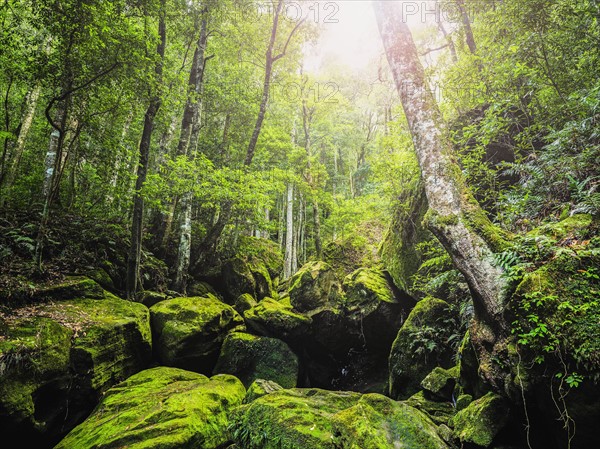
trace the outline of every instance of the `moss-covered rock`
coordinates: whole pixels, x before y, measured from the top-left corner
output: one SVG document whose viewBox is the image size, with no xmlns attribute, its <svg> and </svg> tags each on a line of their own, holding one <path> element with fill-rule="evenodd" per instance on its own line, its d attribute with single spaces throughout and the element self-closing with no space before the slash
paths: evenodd
<svg viewBox="0 0 600 449">
<path fill-rule="evenodd" d="M 149 308 L 158 303 L 166 300 L 170 297 L 166 293 L 150 291 L 149 290 L 139 293 L 136 299 L 147 307 Z"/>
<path fill-rule="evenodd" d="M 528 237 L 548 236 L 556 240 L 561 240 L 569 236 L 574 237 L 580 232 L 589 228 L 593 221 L 591 214 L 576 214 L 558 222 L 545 224 L 527 233 Z"/>
<path fill-rule="evenodd" d="M 277 301 L 271 298 L 265 298 L 254 307 L 244 312 L 243 316 L 249 328 L 262 335 L 276 337 L 287 341 L 298 337 L 305 333 L 312 321 L 309 317 L 298 313 L 294 311 L 291 305 Z"/>
<path fill-rule="evenodd" d="M 315 389 L 292 389 L 277 391 L 259 398 L 249 404 L 238 408 L 234 414 L 233 435 L 235 442 L 245 449 L 334 449 L 333 440 L 334 435 L 333 422 L 333 415 L 338 412 L 354 405 L 360 398 L 360 394 L 349 392 L 338 392 Z"/>
<path fill-rule="evenodd" d="M 251 295 L 246 293 L 239 296 L 236 300 L 234 306 L 235 310 L 242 315 L 245 311 L 250 309 L 258 304 L 257 300 Z"/>
<path fill-rule="evenodd" d="M 354 326 L 359 327 L 368 350 L 371 354 L 382 351 L 389 355 L 389 349 L 410 309 L 414 308 L 415 301 L 407 295 L 395 288 L 382 271 L 371 269 L 361 268 L 345 278 L 343 285 L 345 293 L 344 307 L 346 318 L 349 322 L 348 327 Z"/>
<path fill-rule="evenodd" d="M 224 263 L 221 269 L 221 280 L 227 300 L 232 303 L 242 294 L 247 293 L 260 300 L 266 297 L 276 297 L 278 277 L 283 268 L 283 258 L 278 245 L 269 240 L 251 237 L 241 237 L 236 253 Z"/>
<path fill-rule="evenodd" d="M 209 379 L 202 375 L 175 368 L 159 367 L 140 372 L 108 391 L 102 401 L 88 419 L 73 430 L 57 445 L 55 449 L 85 449 L 93 447 L 97 449 L 121 448 L 140 449 L 176 449 L 214 449 L 222 447 L 229 439 L 227 430 L 229 423 L 228 415 L 231 409 L 240 404 L 246 392 L 241 382 L 232 376 L 218 375 Z"/>
<path fill-rule="evenodd" d="M 423 225 L 423 219 L 428 208 L 427 200 L 422 186 L 418 185 L 411 191 L 407 191 L 403 198 L 404 201 L 398 203 L 389 229 L 384 238 L 381 248 L 381 258 L 386 269 L 390 272 L 395 284 L 412 295 L 417 294 L 412 289 L 412 277 L 418 270 L 422 262 L 422 258 L 416 250 L 417 245 L 431 238 L 431 234 Z"/>
<path fill-rule="evenodd" d="M 38 446 L 41 441 L 51 442 L 78 423 L 96 404 L 102 393 L 116 383 L 148 366 L 151 354 L 151 338 L 148 309 L 140 304 L 118 299 L 74 299 L 16 310 L 11 318 L 7 320 L 7 327 L 0 341 L 0 369 L 2 373 L 0 384 L 0 429 L 4 435 L 18 435 L 23 445 Z"/>
<path fill-rule="evenodd" d="M 218 293 L 209 283 L 202 281 L 198 281 L 190 284 L 187 288 L 186 292 L 189 297 L 201 297 L 206 295 L 211 294 L 219 299 L 222 299 Z"/>
<path fill-rule="evenodd" d="M 423 391 L 419 391 L 405 401 L 405 403 L 423 412 L 434 422 L 439 425 L 444 424 L 448 424 L 449 420 L 454 416 L 455 410 L 451 402 L 449 401 L 433 400 L 429 397 L 427 397 Z"/>
<path fill-rule="evenodd" d="M 451 399 L 459 374 L 459 370 L 458 365 L 448 370 L 438 367 L 434 368 L 432 372 L 427 375 L 421 382 L 421 386 L 427 393 L 427 395 L 431 397 L 449 401 Z"/>
<path fill-rule="evenodd" d="M 235 375 L 248 387 L 257 379 L 273 381 L 285 388 L 291 388 L 296 387 L 298 376 L 298 358 L 284 342 L 274 338 L 254 336 L 246 333 L 236 332 L 228 335 L 224 342 L 213 373 L 223 373 Z"/>
<path fill-rule="evenodd" d="M 236 443 L 246 449 L 332 449 L 336 448 L 353 449 L 389 449 L 401 447 L 408 449 L 447 449 L 447 445 L 437 436 L 436 427 L 426 415 L 407 405 L 376 394 L 361 395 L 356 393 L 313 389 L 293 389 L 276 391 L 256 399 L 247 405 L 240 407 L 235 413 L 233 432 Z"/>
<path fill-rule="evenodd" d="M 394 401 L 384 396 L 375 394 L 367 394 L 360 399 L 357 404 L 334 415 L 333 419 L 336 447 L 342 447 L 346 449 L 362 449 L 366 448 L 389 449 L 395 448 L 412 449 L 448 449 L 446 443 L 438 436 L 436 425 L 423 413 L 405 403 Z"/>
<path fill-rule="evenodd" d="M 465 408 L 457 413 L 452 420 L 455 436 L 463 443 L 471 443 L 483 447 L 487 447 L 491 445 L 496 435 L 501 431 L 508 421 L 509 415 L 509 410 L 508 405 L 502 397 L 490 392 L 481 398 L 474 401 Z"/>
<path fill-rule="evenodd" d="M 164 364 L 207 374 L 211 373 L 219 353 L 222 343 L 229 332 L 245 330 L 243 319 L 232 307 L 220 301 L 211 294 L 203 297 L 176 298 L 158 303 L 150 309 L 152 328 L 154 336 L 154 349 L 159 361 Z"/>
<path fill-rule="evenodd" d="M 452 361 L 453 351 L 448 342 L 450 336 L 455 332 L 456 323 L 449 305 L 444 301 L 434 298 L 425 298 L 417 303 L 400 330 L 392 346 L 389 358 L 389 380 L 390 394 L 392 398 L 406 398 L 420 390 L 420 382 L 437 366 L 444 368 L 449 368 L 453 365 Z"/>
<path fill-rule="evenodd" d="M 44 300 L 65 300 L 79 298 L 102 299 L 110 295 L 95 280 L 82 276 L 67 276 L 63 282 L 45 287 L 41 287 L 36 290 L 35 297 Z"/>
<path fill-rule="evenodd" d="M 248 404 L 259 398 L 271 393 L 284 389 L 280 385 L 273 381 L 261 379 L 256 379 L 248 388 L 246 394 L 243 401 L 244 404 Z"/>
<path fill-rule="evenodd" d="M 300 312 L 307 312 L 328 306 L 335 305 L 342 301 L 343 295 L 340 283 L 332 267 L 325 262 L 319 261 L 317 262 L 308 262 L 291 278 L 289 291 L 290 301 L 293 307 Z"/>
</svg>

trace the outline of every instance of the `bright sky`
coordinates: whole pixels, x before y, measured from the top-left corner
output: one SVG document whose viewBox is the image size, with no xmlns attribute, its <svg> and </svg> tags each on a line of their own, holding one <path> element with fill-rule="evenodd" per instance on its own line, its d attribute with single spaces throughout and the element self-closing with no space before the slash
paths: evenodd
<svg viewBox="0 0 600 449">
<path fill-rule="evenodd" d="M 383 49 L 371 1 L 359 0 L 337 0 L 329 2 L 325 1 L 315 2 L 298 2 L 310 13 L 309 17 L 313 20 L 317 19 L 322 29 L 317 48 L 318 54 L 308 54 L 305 60 L 305 67 L 307 71 L 318 71 L 320 66 L 327 62 L 338 62 L 348 66 L 355 71 L 359 71 L 371 64 L 383 54 Z M 317 8 L 319 11 L 318 18 L 316 14 Z"/>
</svg>

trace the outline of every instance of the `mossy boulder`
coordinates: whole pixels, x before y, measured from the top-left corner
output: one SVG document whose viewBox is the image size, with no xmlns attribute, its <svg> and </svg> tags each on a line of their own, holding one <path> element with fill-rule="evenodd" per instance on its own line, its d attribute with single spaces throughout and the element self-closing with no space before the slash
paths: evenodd
<svg viewBox="0 0 600 449">
<path fill-rule="evenodd" d="M 361 397 L 359 393 L 330 391 L 315 389 L 291 389 L 277 391 L 259 398 L 250 403 L 239 408 L 234 413 L 233 436 L 235 441 L 240 447 L 248 449 L 334 449 L 333 440 L 334 436 L 333 415 L 356 404 Z"/>
<path fill-rule="evenodd" d="M 435 368 L 421 381 L 421 386 L 429 397 L 447 401 L 451 400 L 459 375 L 459 370 L 458 366 L 456 366 L 447 370 L 440 367 Z"/>
<path fill-rule="evenodd" d="M 444 368 L 449 368 L 453 365 L 452 358 L 454 351 L 448 343 L 457 326 L 457 321 L 448 303 L 439 299 L 428 297 L 418 302 L 399 331 L 391 349 L 389 360 L 389 380 L 390 396 L 396 399 L 406 398 L 418 391 L 422 380 L 437 366 Z"/>
<path fill-rule="evenodd" d="M 502 430 L 507 423 L 509 418 L 509 407 L 505 400 L 501 397 L 489 391 L 485 396 L 474 401 L 454 416 L 451 422 L 454 427 L 454 435 L 463 443 L 470 443 L 482 447 L 489 447 L 498 433 Z"/>
<path fill-rule="evenodd" d="M 326 263 L 321 261 L 309 262 L 303 266 L 298 271 L 291 279 L 289 293 L 291 305 L 297 310 L 301 312 L 306 312 L 318 309 L 322 307 L 335 305 L 342 301 L 343 295 L 340 283 L 332 267 Z"/>
<path fill-rule="evenodd" d="M 265 298 L 255 306 L 245 311 L 243 315 L 248 327 L 261 335 L 279 338 L 288 341 L 292 339 L 298 338 L 305 333 L 312 322 L 312 319 L 293 310 L 292 306 L 288 303 L 270 298 Z"/>
<path fill-rule="evenodd" d="M 239 296 L 236 300 L 234 306 L 235 310 L 242 315 L 246 310 L 252 309 L 251 308 L 256 306 L 258 303 L 255 298 L 251 294 L 246 293 Z"/>
<path fill-rule="evenodd" d="M 198 297 L 205 296 L 211 294 L 219 299 L 222 299 L 219 294 L 209 283 L 202 281 L 198 281 L 190 284 L 187 288 L 186 292 L 188 297 Z"/>
<path fill-rule="evenodd" d="M 206 374 L 210 374 L 216 362 L 222 344 L 229 332 L 246 330 L 242 317 L 230 306 L 222 302 L 213 295 L 209 294 L 203 297 L 194 297 L 176 298 L 158 303 L 150 309 L 155 354 L 160 362 L 165 365 L 177 367 Z"/>
<path fill-rule="evenodd" d="M 451 401 L 433 400 L 424 393 L 424 391 L 420 391 L 404 401 L 407 404 L 423 412 L 435 423 L 439 425 L 446 425 L 455 413 L 455 409 Z"/>
<path fill-rule="evenodd" d="M 259 300 L 268 297 L 276 297 L 278 277 L 283 268 L 283 259 L 279 247 L 269 240 L 251 237 L 242 237 L 235 254 L 224 263 L 221 269 L 221 281 L 227 301 L 233 303 L 241 294 L 248 293 Z"/>
<path fill-rule="evenodd" d="M 414 307 L 415 301 L 407 295 L 396 288 L 382 271 L 371 269 L 361 268 L 346 277 L 343 284 L 345 295 L 344 307 L 349 327 L 355 326 L 359 328 L 367 348 L 371 354 L 382 351 L 388 354 L 390 347 L 407 315 L 409 310 Z"/>
<path fill-rule="evenodd" d="M 248 404 L 259 398 L 272 393 L 283 389 L 283 387 L 273 381 L 261 379 L 256 379 L 248 388 L 246 394 L 243 401 L 244 404 Z"/>
<path fill-rule="evenodd" d="M 126 448 L 133 449 L 197 449 L 220 449 L 228 440 L 229 412 L 241 403 L 246 391 L 239 380 L 230 375 L 217 375 L 209 379 L 203 375 L 175 368 L 159 367 L 140 372 L 108 391 L 102 401 L 88 419 L 74 429 L 57 445 L 55 449 L 109 449 Z"/>
<path fill-rule="evenodd" d="M 424 413 L 404 403 L 394 401 L 382 395 L 374 394 L 368 394 L 361 397 L 357 404 L 333 415 L 335 447 L 342 447 L 346 449 L 359 449 L 372 448 L 391 449 L 395 448 L 412 449 L 448 449 L 448 445 L 438 436 L 436 426 Z"/>
<path fill-rule="evenodd" d="M 76 424 L 95 406 L 101 395 L 114 384 L 147 367 L 151 357 L 151 338 L 148 309 L 140 304 L 118 299 L 74 299 L 19 309 L 6 321 L 7 325 L 0 341 L 0 368 L 2 376 L 0 382 L 0 430 L 6 438 L 11 435 L 17 436 L 24 446 L 35 446 L 47 444 L 62 435 Z"/>
<path fill-rule="evenodd" d="M 298 376 L 298 359 L 286 343 L 274 338 L 254 336 L 246 333 L 236 332 L 228 335 L 224 342 L 216 365 L 213 373 L 223 373 L 235 375 L 248 387 L 257 379 L 273 381 L 285 388 L 291 388 L 296 387 Z"/>
<path fill-rule="evenodd" d="M 101 299 L 111 295 L 97 282 L 89 277 L 81 276 L 67 276 L 64 281 L 53 285 L 40 287 L 35 292 L 35 298 L 43 300 L 64 300 L 80 298 Z"/>
<path fill-rule="evenodd" d="M 447 449 L 447 445 L 437 436 L 435 425 L 426 415 L 407 405 L 376 394 L 361 395 L 353 392 L 330 391 L 315 389 L 291 389 L 276 391 L 256 399 L 247 405 L 241 407 L 234 413 L 233 435 L 236 442 L 240 447 L 251 449 L 332 449 L 336 448 L 355 449 L 375 448 L 388 449 L 401 447 L 408 449 Z"/>
</svg>

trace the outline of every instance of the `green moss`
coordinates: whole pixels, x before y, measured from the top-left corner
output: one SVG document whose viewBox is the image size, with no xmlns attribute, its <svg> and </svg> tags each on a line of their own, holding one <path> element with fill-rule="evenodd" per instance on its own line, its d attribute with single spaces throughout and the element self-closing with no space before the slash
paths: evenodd
<svg viewBox="0 0 600 449">
<path fill-rule="evenodd" d="M 423 224 L 428 205 L 425 193 L 421 184 L 415 191 L 411 191 L 404 195 L 405 200 L 397 204 L 389 229 L 385 236 L 381 246 L 380 255 L 385 268 L 391 275 L 395 284 L 405 291 L 412 294 L 412 276 L 419 270 L 422 260 L 416 249 L 417 245 L 431 238 L 431 234 Z"/>
<path fill-rule="evenodd" d="M 408 397 L 419 390 L 421 381 L 437 366 L 449 368 L 453 365 L 452 360 L 453 350 L 447 344 L 447 339 L 455 330 L 455 325 L 449 305 L 444 301 L 434 298 L 426 298 L 418 302 L 399 331 L 392 345 L 389 360 L 390 380 L 389 378 L 390 396 L 395 399 Z"/>
<path fill-rule="evenodd" d="M 297 336 L 304 332 L 311 323 L 311 318 L 293 311 L 292 307 L 283 302 L 279 302 L 271 298 L 265 298 L 256 306 L 244 312 L 244 317 L 249 327 L 261 334 L 285 339 Z"/>
<path fill-rule="evenodd" d="M 458 367 L 456 366 L 447 370 L 440 367 L 436 367 L 425 377 L 421 383 L 421 386 L 426 390 L 429 395 L 442 399 L 450 400 L 459 374 Z"/>
<path fill-rule="evenodd" d="M 235 442 L 245 449 L 334 449 L 333 440 L 334 435 L 332 419 L 334 414 L 355 404 L 361 398 L 358 393 L 328 391 L 316 389 L 293 389 L 277 391 L 257 399 L 247 405 L 240 407 L 234 414 L 233 434 Z"/>
<path fill-rule="evenodd" d="M 36 297 L 43 299 L 65 300 L 79 298 L 102 299 L 107 297 L 107 292 L 95 281 L 87 277 L 75 276 L 67 277 L 64 282 L 50 286 L 41 288 L 36 293 Z"/>
<path fill-rule="evenodd" d="M 454 414 L 455 410 L 451 402 L 447 401 L 439 401 L 428 398 L 423 391 L 419 391 L 403 402 L 421 411 L 427 415 L 433 422 L 439 425 L 442 424 L 447 424 Z"/>
<path fill-rule="evenodd" d="M 241 295 L 236 299 L 234 307 L 238 313 L 242 314 L 246 311 L 257 305 L 257 300 L 251 295 L 246 293 Z"/>
<path fill-rule="evenodd" d="M 261 379 L 257 379 L 248 387 L 246 395 L 243 401 L 244 404 L 248 404 L 259 398 L 272 393 L 283 389 L 283 387 L 273 381 Z"/>
<path fill-rule="evenodd" d="M 292 388 L 296 386 L 298 375 L 298 358 L 285 343 L 277 339 L 265 337 L 259 337 L 244 333 L 235 332 L 230 334 L 224 341 L 214 373 L 225 373 L 235 375 L 247 386 L 258 379 L 272 380 L 285 388 Z"/>
<path fill-rule="evenodd" d="M 209 449 L 219 448 L 228 441 L 227 429 L 229 425 L 228 415 L 231 409 L 240 404 L 245 394 L 245 390 L 241 382 L 232 376 L 218 375 L 209 379 L 202 375 L 173 368 L 160 367 L 140 372 L 108 391 L 100 404 L 88 419 L 72 431 L 57 445 L 56 449 L 81 449 L 93 447 L 97 449 L 121 448 L 138 449 L 198 448 Z"/>
<path fill-rule="evenodd" d="M 0 405 L 2 419 L 14 426 L 19 426 L 25 424 L 33 427 L 44 428 L 44 422 L 38 422 L 35 417 L 36 407 L 34 396 L 36 391 L 51 383 L 55 378 L 68 375 L 70 342 L 73 331 L 48 318 L 36 317 L 16 320 L 8 326 L 0 342 Z"/>
<path fill-rule="evenodd" d="M 532 237 L 536 237 L 544 235 L 551 237 L 557 240 L 561 240 L 568 236 L 575 236 L 579 233 L 589 228 L 593 222 L 593 217 L 589 214 L 576 214 L 572 216 L 555 223 L 551 223 L 545 224 L 527 233 L 527 236 Z"/>
<path fill-rule="evenodd" d="M 342 447 L 346 449 L 384 449 L 399 447 L 406 449 L 448 449 L 446 445 L 437 434 L 436 426 L 427 416 L 418 410 L 404 403 L 394 401 L 384 396 L 376 394 L 367 394 L 360 399 L 357 404 L 338 413 L 333 417 L 336 447 Z"/>
<path fill-rule="evenodd" d="M 484 447 L 488 447 L 500 430 L 504 427 L 508 420 L 509 414 L 508 406 L 503 398 L 490 392 L 481 398 L 472 402 L 465 408 L 457 413 L 452 420 L 455 436 L 463 443 L 472 443 Z"/>
<path fill-rule="evenodd" d="M 291 279 L 289 293 L 291 303 L 297 311 L 304 312 L 331 305 L 339 304 L 343 299 L 343 295 L 339 281 L 332 267 L 328 264 L 321 261 L 309 262 L 302 267 L 298 271 Z"/>
<path fill-rule="evenodd" d="M 361 268 L 345 278 L 343 285 L 346 295 L 345 306 L 351 309 L 364 307 L 368 304 L 372 304 L 376 306 L 378 302 L 396 303 L 394 295 L 390 285 L 381 271 L 363 268 Z"/>
<path fill-rule="evenodd" d="M 242 317 L 230 306 L 220 301 L 211 294 L 204 297 L 177 298 L 161 302 L 153 306 L 150 310 L 153 331 L 155 335 L 155 351 L 163 364 L 206 373 L 211 372 L 222 343 L 229 331 L 243 331 L 245 328 Z"/>
</svg>

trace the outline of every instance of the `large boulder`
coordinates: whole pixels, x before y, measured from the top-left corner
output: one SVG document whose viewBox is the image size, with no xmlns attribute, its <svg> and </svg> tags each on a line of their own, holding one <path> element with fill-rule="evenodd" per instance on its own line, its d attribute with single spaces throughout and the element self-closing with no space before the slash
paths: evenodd
<svg viewBox="0 0 600 449">
<path fill-rule="evenodd" d="M 436 425 L 423 413 L 405 403 L 394 401 L 382 395 L 374 394 L 367 394 L 360 399 L 357 404 L 334 415 L 333 419 L 336 445 L 345 449 L 386 448 L 393 449 L 397 448 L 408 449 L 448 449 L 448 445 L 438 436 Z"/>
<path fill-rule="evenodd" d="M 341 302 L 343 294 L 340 283 L 332 267 L 323 261 L 306 263 L 291 279 L 289 293 L 291 305 L 297 310 L 301 312 L 306 312 L 315 310 L 322 307 L 330 306 L 334 306 Z"/>
<path fill-rule="evenodd" d="M 257 379 L 273 381 L 285 388 L 291 388 L 296 387 L 298 376 L 298 358 L 283 341 L 273 338 L 255 336 L 246 333 L 236 332 L 228 335 L 224 342 L 215 368 L 214 373 L 223 373 L 235 375 L 248 387 Z"/>
<path fill-rule="evenodd" d="M 107 389 L 148 366 L 151 356 L 151 338 L 148 309 L 142 305 L 113 297 L 106 299 L 75 299 L 27 307 L 13 311 L 10 317 L 5 319 L 0 342 L 0 431 L 6 439 L 17 438 L 23 447 L 43 447 L 54 442 L 87 415 Z"/>
<path fill-rule="evenodd" d="M 456 414 L 451 421 L 454 427 L 454 434 L 459 439 L 462 444 L 469 443 L 482 447 L 489 447 L 498 433 L 502 430 L 507 423 L 509 418 L 509 407 L 505 400 L 501 397 L 489 391 L 485 396 L 470 403 L 467 407 Z"/>
<path fill-rule="evenodd" d="M 159 362 L 165 365 L 177 367 L 205 374 L 210 374 L 216 362 L 222 344 L 229 332 L 245 330 L 243 319 L 233 308 L 217 299 L 214 295 L 209 294 L 203 297 L 187 297 L 177 298 L 160 302 L 150 308 L 152 330 L 154 337 L 154 349 Z"/>
<path fill-rule="evenodd" d="M 390 396 L 395 399 L 407 398 L 419 390 L 421 382 L 435 367 L 450 368 L 453 364 L 454 351 L 449 342 L 456 332 L 457 323 L 449 306 L 445 301 L 434 298 L 425 298 L 417 303 L 400 330 L 392 346 L 389 358 L 389 380 Z"/>
<path fill-rule="evenodd" d="M 234 439 L 240 447 L 268 449 L 332 449 L 342 447 L 346 449 L 359 449 L 372 448 L 391 449 L 400 447 L 407 449 L 447 449 L 447 445 L 437 436 L 436 427 L 426 415 L 407 405 L 376 394 L 361 395 L 357 393 L 314 389 L 292 389 L 275 391 L 256 399 L 247 405 L 241 407 L 234 413 L 233 433 Z"/>
<path fill-rule="evenodd" d="M 283 268 L 283 259 L 279 247 L 269 240 L 251 237 L 242 237 L 238 248 L 235 254 L 226 260 L 221 269 L 220 281 L 227 301 L 233 303 L 240 295 L 247 293 L 260 300 L 266 297 L 273 297 L 277 295 L 276 289 L 279 275 Z"/>
<path fill-rule="evenodd" d="M 57 445 L 55 449 L 114 449 L 126 447 L 130 449 L 197 449 L 220 449 L 229 440 L 228 431 L 229 422 L 228 415 L 233 408 L 240 405 L 245 394 L 245 389 L 239 380 L 230 375 L 217 375 L 209 379 L 203 375 L 175 368 L 159 367 L 140 372 L 108 391 L 102 401 L 89 418 L 73 430 Z"/>
<path fill-rule="evenodd" d="M 293 310 L 292 306 L 284 301 L 280 301 L 270 298 L 265 298 L 255 306 L 245 311 L 243 315 L 248 327 L 261 335 L 274 337 L 289 341 L 300 337 L 306 333 L 312 321 L 312 319 Z"/>
</svg>

